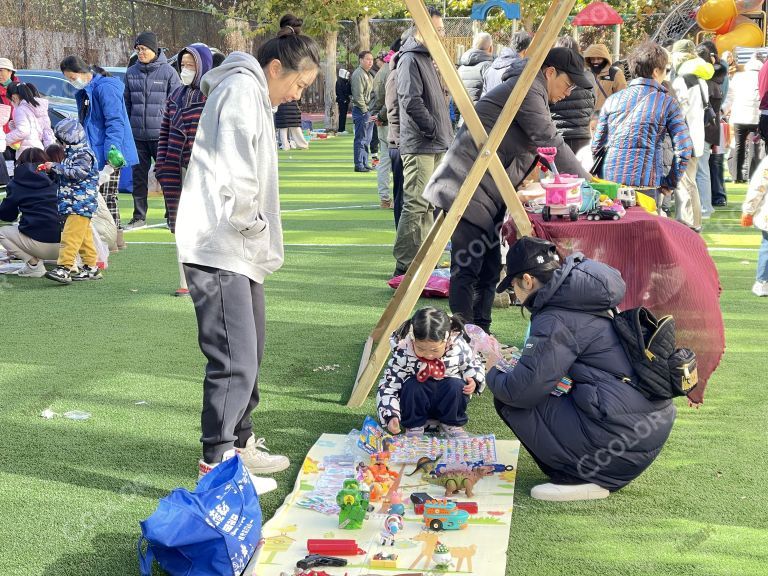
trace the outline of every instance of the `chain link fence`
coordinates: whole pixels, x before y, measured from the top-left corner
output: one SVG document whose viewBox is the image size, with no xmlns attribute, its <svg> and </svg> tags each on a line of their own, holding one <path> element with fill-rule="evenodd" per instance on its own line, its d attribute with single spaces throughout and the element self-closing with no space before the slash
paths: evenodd
<svg viewBox="0 0 768 576">
<path fill-rule="evenodd" d="M 106 66 L 126 66 L 136 35 L 143 30 L 152 30 L 157 33 L 160 44 L 172 54 L 190 43 L 201 42 L 226 50 L 230 41 L 227 36 L 224 22 L 209 13 L 196 10 L 171 7 L 144 0 L 0 0 L 0 56 L 10 58 L 17 68 L 57 69 L 61 58 L 71 54 L 81 55 L 88 63 Z"/>
</svg>

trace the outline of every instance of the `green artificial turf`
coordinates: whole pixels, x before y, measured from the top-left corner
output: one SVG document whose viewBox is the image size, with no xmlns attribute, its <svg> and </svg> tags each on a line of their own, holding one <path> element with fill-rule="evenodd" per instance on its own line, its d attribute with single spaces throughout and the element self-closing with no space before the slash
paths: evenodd
<svg viewBox="0 0 768 576">
<path fill-rule="evenodd" d="M 6 518 L 0 525 L 0 576 L 90 576 L 138 574 L 135 545 L 139 521 L 151 513 L 162 496 L 178 485 L 193 488 L 199 452 L 199 423 L 204 362 L 196 344 L 196 326 L 191 301 L 170 296 L 177 283 L 177 269 L 171 233 L 161 227 L 128 232 L 129 249 L 112 257 L 104 281 L 61 287 L 43 280 L 0 277 L 3 336 L 0 357 L 0 508 Z M 668 444 L 652 467 L 628 487 L 604 501 L 552 505 L 530 499 L 529 489 L 545 479 L 527 454 L 521 453 L 506 574 L 523 575 L 765 575 L 768 564 L 768 507 L 762 493 L 766 463 L 765 331 L 768 301 L 750 295 L 760 235 L 737 226 L 744 186 L 729 186 L 731 207 L 718 211 L 703 233 L 721 273 L 723 310 L 727 331 L 727 353 L 709 385 L 705 407 L 695 412 L 678 401 L 679 415 Z M 313 143 L 309 151 L 280 152 L 286 250 L 286 266 L 267 281 L 268 335 L 261 385 L 264 399 L 255 413 L 255 429 L 267 438 L 271 450 L 289 455 L 293 466 L 277 476 L 279 489 L 261 499 L 268 518 L 292 487 L 304 454 L 322 432 L 346 433 L 374 409 L 372 396 L 360 410 L 345 408 L 364 341 L 392 294 L 385 282 L 393 268 L 391 245 L 394 235 L 391 211 L 379 209 L 374 174 L 354 174 L 349 136 Z M 489 394 L 470 405 L 470 431 L 513 437 L 493 411 Z M 503 341 L 519 343 L 526 325 L 515 309 L 495 312 L 495 329 Z M 59 414 L 75 408 L 93 413 L 89 421 L 43 420 L 39 412 L 49 407 Z M 162 224 L 162 201 L 152 198 L 148 224 Z M 130 197 L 121 197 L 124 218 L 130 218 Z M 313 370 L 338 364 L 336 371 Z"/>
</svg>

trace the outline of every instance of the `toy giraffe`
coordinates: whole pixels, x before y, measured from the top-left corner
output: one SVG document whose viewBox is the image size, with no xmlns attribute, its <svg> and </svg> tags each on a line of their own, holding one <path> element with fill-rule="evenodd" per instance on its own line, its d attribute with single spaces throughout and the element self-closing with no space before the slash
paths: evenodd
<svg viewBox="0 0 768 576">
<path fill-rule="evenodd" d="M 458 560 L 456 571 L 460 571 L 466 558 L 469 573 L 473 571 L 472 558 L 476 553 L 478 547 L 474 544 L 467 547 L 451 547 L 450 550 L 451 557 Z"/>
<path fill-rule="evenodd" d="M 413 540 L 422 542 L 421 551 L 418 557 L 411 565 L 408 569 L 414 569 L 423 558 L 425 561 L 424 567 L 428 569 L 431 564 L 433 555 L 439 539 L 439 533 L 427 531 L 423 531 L 413 538 Z"/>
</svg>

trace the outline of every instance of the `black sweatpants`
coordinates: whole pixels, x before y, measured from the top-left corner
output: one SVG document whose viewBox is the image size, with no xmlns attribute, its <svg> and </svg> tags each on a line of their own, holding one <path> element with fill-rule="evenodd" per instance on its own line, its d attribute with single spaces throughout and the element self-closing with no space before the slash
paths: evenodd
<svg viewBox="0 0 768 576">
<path fill-rule="evenodd" d="M 434 419 L 446 425 L 459 426 L 465 425 L 468 420 L 466 413 L 468 398 L 463 392 L 463 388 L 466 383 L 459 378 L 453 378 L 449 377 L 438 380 L 430 378 L 420 383 L 416 377 L 412 376 L 403 383 L 400 393 L 401 425 L 407 429 L 424 426 L 428 419 Z"/>
<path fill-rule="evenodd" d="M 465 219 L 461 219 L 451 238 L 451 273 L 449 293 L 449 307 L 454 314 L 460 314 L 465 322 L 475 324 L 487 332 L 490 331 L 492 309 L 496 287 L 499 283 L 502 264 L 501 259 L 500 242 L 498 230 L 488 231 L 472 224 Z"/>
<path fill-rule="evenodd" d="M 148 176 L 152 161 L 157 159 L 157 154 L 158 140 L 135 140 L 139 161 L 139 163 L 133 166 L 133 196 L 134 204 L 133 219 L 146 220 L 146 217 L 148 205 L 147 201 L 148 193 Z"/>
<path fill-rule="evenodd" d="M 251 414 L 259 402 L 258 374 L 264 348 L 265 330 L 265 305 L 263 285 L 255 282 L 243 275 L 215 268 L 183 264 L 191 297 L 194 302 L 198 325 L 198 339 L 201 350 L 208 360 L 203 386 L 203 404 L 201 421 L 204 462 L 211 464 L 220 462 L 224 453 L 234 447 L 243 447 L 252 434 Z"/>
</svg>

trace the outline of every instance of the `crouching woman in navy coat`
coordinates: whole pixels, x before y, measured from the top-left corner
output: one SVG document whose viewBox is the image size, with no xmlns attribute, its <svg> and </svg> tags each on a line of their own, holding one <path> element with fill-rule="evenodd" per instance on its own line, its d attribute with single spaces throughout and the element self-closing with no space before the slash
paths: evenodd
<svg viewBox="0 0 768 576">
<path fill-rule="evenodd" d="M 676 414 L 675 406 L 669 400 L 653 402 L 615 375 L 635 375 L 609 318 L 598 315 L 618 305 L 624 297 L 625 284 L 617 270 L 576 253 L 561 262 L 552 243 L 536 238 L 523 238 L 513 245 L 507 256 L 507 275 L 498 287 L 500 292 L 512 286 L 517 297 L 531 314 L 530 332 L 517 365 L 506 372 L 496 366 L 487 373 L 487 386 L 493 393 L 496 410 L 552 482 L 533 487 L 531 497 L 542 500 L 563 501 L 604 498 L 638 477 L 659 454 L 670 433 Z M 572 382 L 571 386 L 560 382 L 566 375 Z"/>
</svg>

